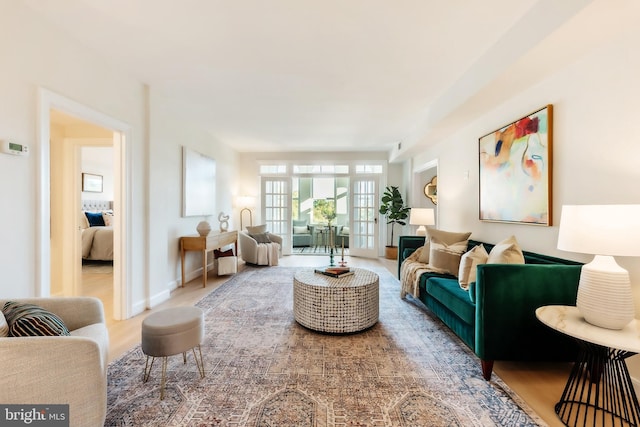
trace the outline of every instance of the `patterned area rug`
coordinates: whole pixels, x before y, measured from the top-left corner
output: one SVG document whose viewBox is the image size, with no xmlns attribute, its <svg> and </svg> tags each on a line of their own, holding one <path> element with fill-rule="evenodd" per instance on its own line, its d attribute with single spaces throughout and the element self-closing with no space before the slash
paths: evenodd
<svg viewBox="0 0 640 427">
<path fill-rule="evenodd" d="M 380 275 L 380 315 L 378 323 L 364 332 L 347 335 L 332 335 L 313 332 L 297 324 L 292 315 L 292 280 L 295 269 L 283 267 L 246 268 L 196 304 L 205 311 L 206 336 L 202 347 L 207 377 L 200 379 L 192 353 L 188 354 L 186 366 L 180 355 L 168 358 L 166 399 L 160 400 L 161 363 L 155 363 L 150 381 L 142 383 L 145 358 L 138 345 L 109 366 L 107 426 L 222 426 L 283 427 L 412 426 L 527 426 L 546 425 L 495 375 L 490 383 L 482 379 L 479 361 L 462 342 L 417 302 L 399 299 L 400 286 L 398 281 L 385 269 L 374 269 Z"/>
</svg>

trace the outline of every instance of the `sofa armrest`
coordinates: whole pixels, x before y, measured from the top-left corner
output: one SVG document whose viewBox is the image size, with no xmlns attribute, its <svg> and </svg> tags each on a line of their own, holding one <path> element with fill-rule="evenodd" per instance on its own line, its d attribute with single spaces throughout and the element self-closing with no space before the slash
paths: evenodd
<svg viewBox="0 0 640 427">
<path fill-rule="evenodd" d="M 402 262 L 412 253 L 417 249 L 425 245 L 425 236 L 408 236 L 400 236 L 398 246 L 398 278 L 400 278 L 400 273 Z"/>
<path fill-rule="evenodd" d="M 482 360 L 555 360 L 568 359 L 575 354 L 575 347 L 569 339 L 543 325 L 536 318 L 535 311 L 538 307 L 552 304 L 575 305 L 581 269 L 581 265 L 538 265 L 516 264 L 478 264 L 475 290 L 476 294 L 475 335 L 475 352 Z"/>
<path fill-rule="evenodd" d="M 70 425 L 95 426 L 102 426 L 106 415 L 106 372 L 103 368 L 106 362 L 102 360 L 103 354 L 97 341 L 84 337 L 64 336 L 62 337 L 16 337 L 0 338 L 0 360 L 3 372 L 3 387 L 0 387 L 0 401 L 4 404 L 22 404 L 26 403 L 51 404 L 70 404 Z"/>
</svg>

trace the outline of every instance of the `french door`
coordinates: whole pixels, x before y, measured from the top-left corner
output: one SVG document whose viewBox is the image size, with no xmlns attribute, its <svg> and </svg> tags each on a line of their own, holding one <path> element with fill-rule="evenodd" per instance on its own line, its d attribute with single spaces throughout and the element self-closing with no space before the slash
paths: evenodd
<svg viewBox="0 0 640 427">
<path fill-rule="evenodd" d="M 290 203 L 291 197 L 290 191 L 289 178 L 280 178 L 262 177 L 262 215 L 268 231 L 283 238 L 282 250 L 284 255 L 290 253 L 291 244 L 289 240 L 291 227 L 290 225 L 291 215 Z"/>
<path fill-rule="evenodd" d="M 352 179 L 351 206 L 351 222 L 352 226 L 350 230 L 350 244 L 349 249 L 350 255 L 357 256 L 374 258 L 378 256 L 378 243 L 379 239 L 378 234 L 379 230 L 377 205 L 378 197 L 378 191 L 377 178 L 356 178 Z"/>
</svg>

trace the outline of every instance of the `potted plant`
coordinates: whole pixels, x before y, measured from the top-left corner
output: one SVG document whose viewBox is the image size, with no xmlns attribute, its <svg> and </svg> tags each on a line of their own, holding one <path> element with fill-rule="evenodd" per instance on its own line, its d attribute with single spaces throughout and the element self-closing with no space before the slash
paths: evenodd
<svg viewBox="0 0 640 427">
<path fill-rule="evenodd" d="M 409 217 L 410 207 L 405 206 L 405 205 L 401 194 L 396 186 L 387 186 L 381 199 L 381 205 L 379 209 L 379 213 L 387 217 L 387 224 L 391 224 L 391 235 L 390 244 L 385 247 L 385 258 L 390 259 L 397 259 L 397 253 L 398 249 L 396 245 L 394 245 L 394 227 L 397 223 L 402 226 L 406 225 L 405 220 Z"/>
</svg>

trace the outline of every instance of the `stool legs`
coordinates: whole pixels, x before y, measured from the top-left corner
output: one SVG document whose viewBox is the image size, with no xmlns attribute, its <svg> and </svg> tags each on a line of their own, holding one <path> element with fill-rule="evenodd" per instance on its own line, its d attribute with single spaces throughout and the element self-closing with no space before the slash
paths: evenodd
<svg viewBox="0 0 640 427">
<path fill-rule="evenodd" d="M 200 345 L 197 345 L 198 353 L 196 353 L 196 346 L 191 349 L 193 353 L 199 373 L 201 378 L 205 378 L 204 364 Z M 162 368 L 161 389 L 160 400 L 164 399 L 166 380 L 167 360 L 167 356 L 163 356 Z M 147 382 L 150 376 L 151 370 L 156 357 L 147 355 L 146 358 L 145 369 L 144 371 L 143 382 Z M 183 352 L 183 363 L 187 364 L 186 363 L 186 352 Z M 151 356 L 151 363 L 149 363 L 149 359 Z"/>
</svg>

